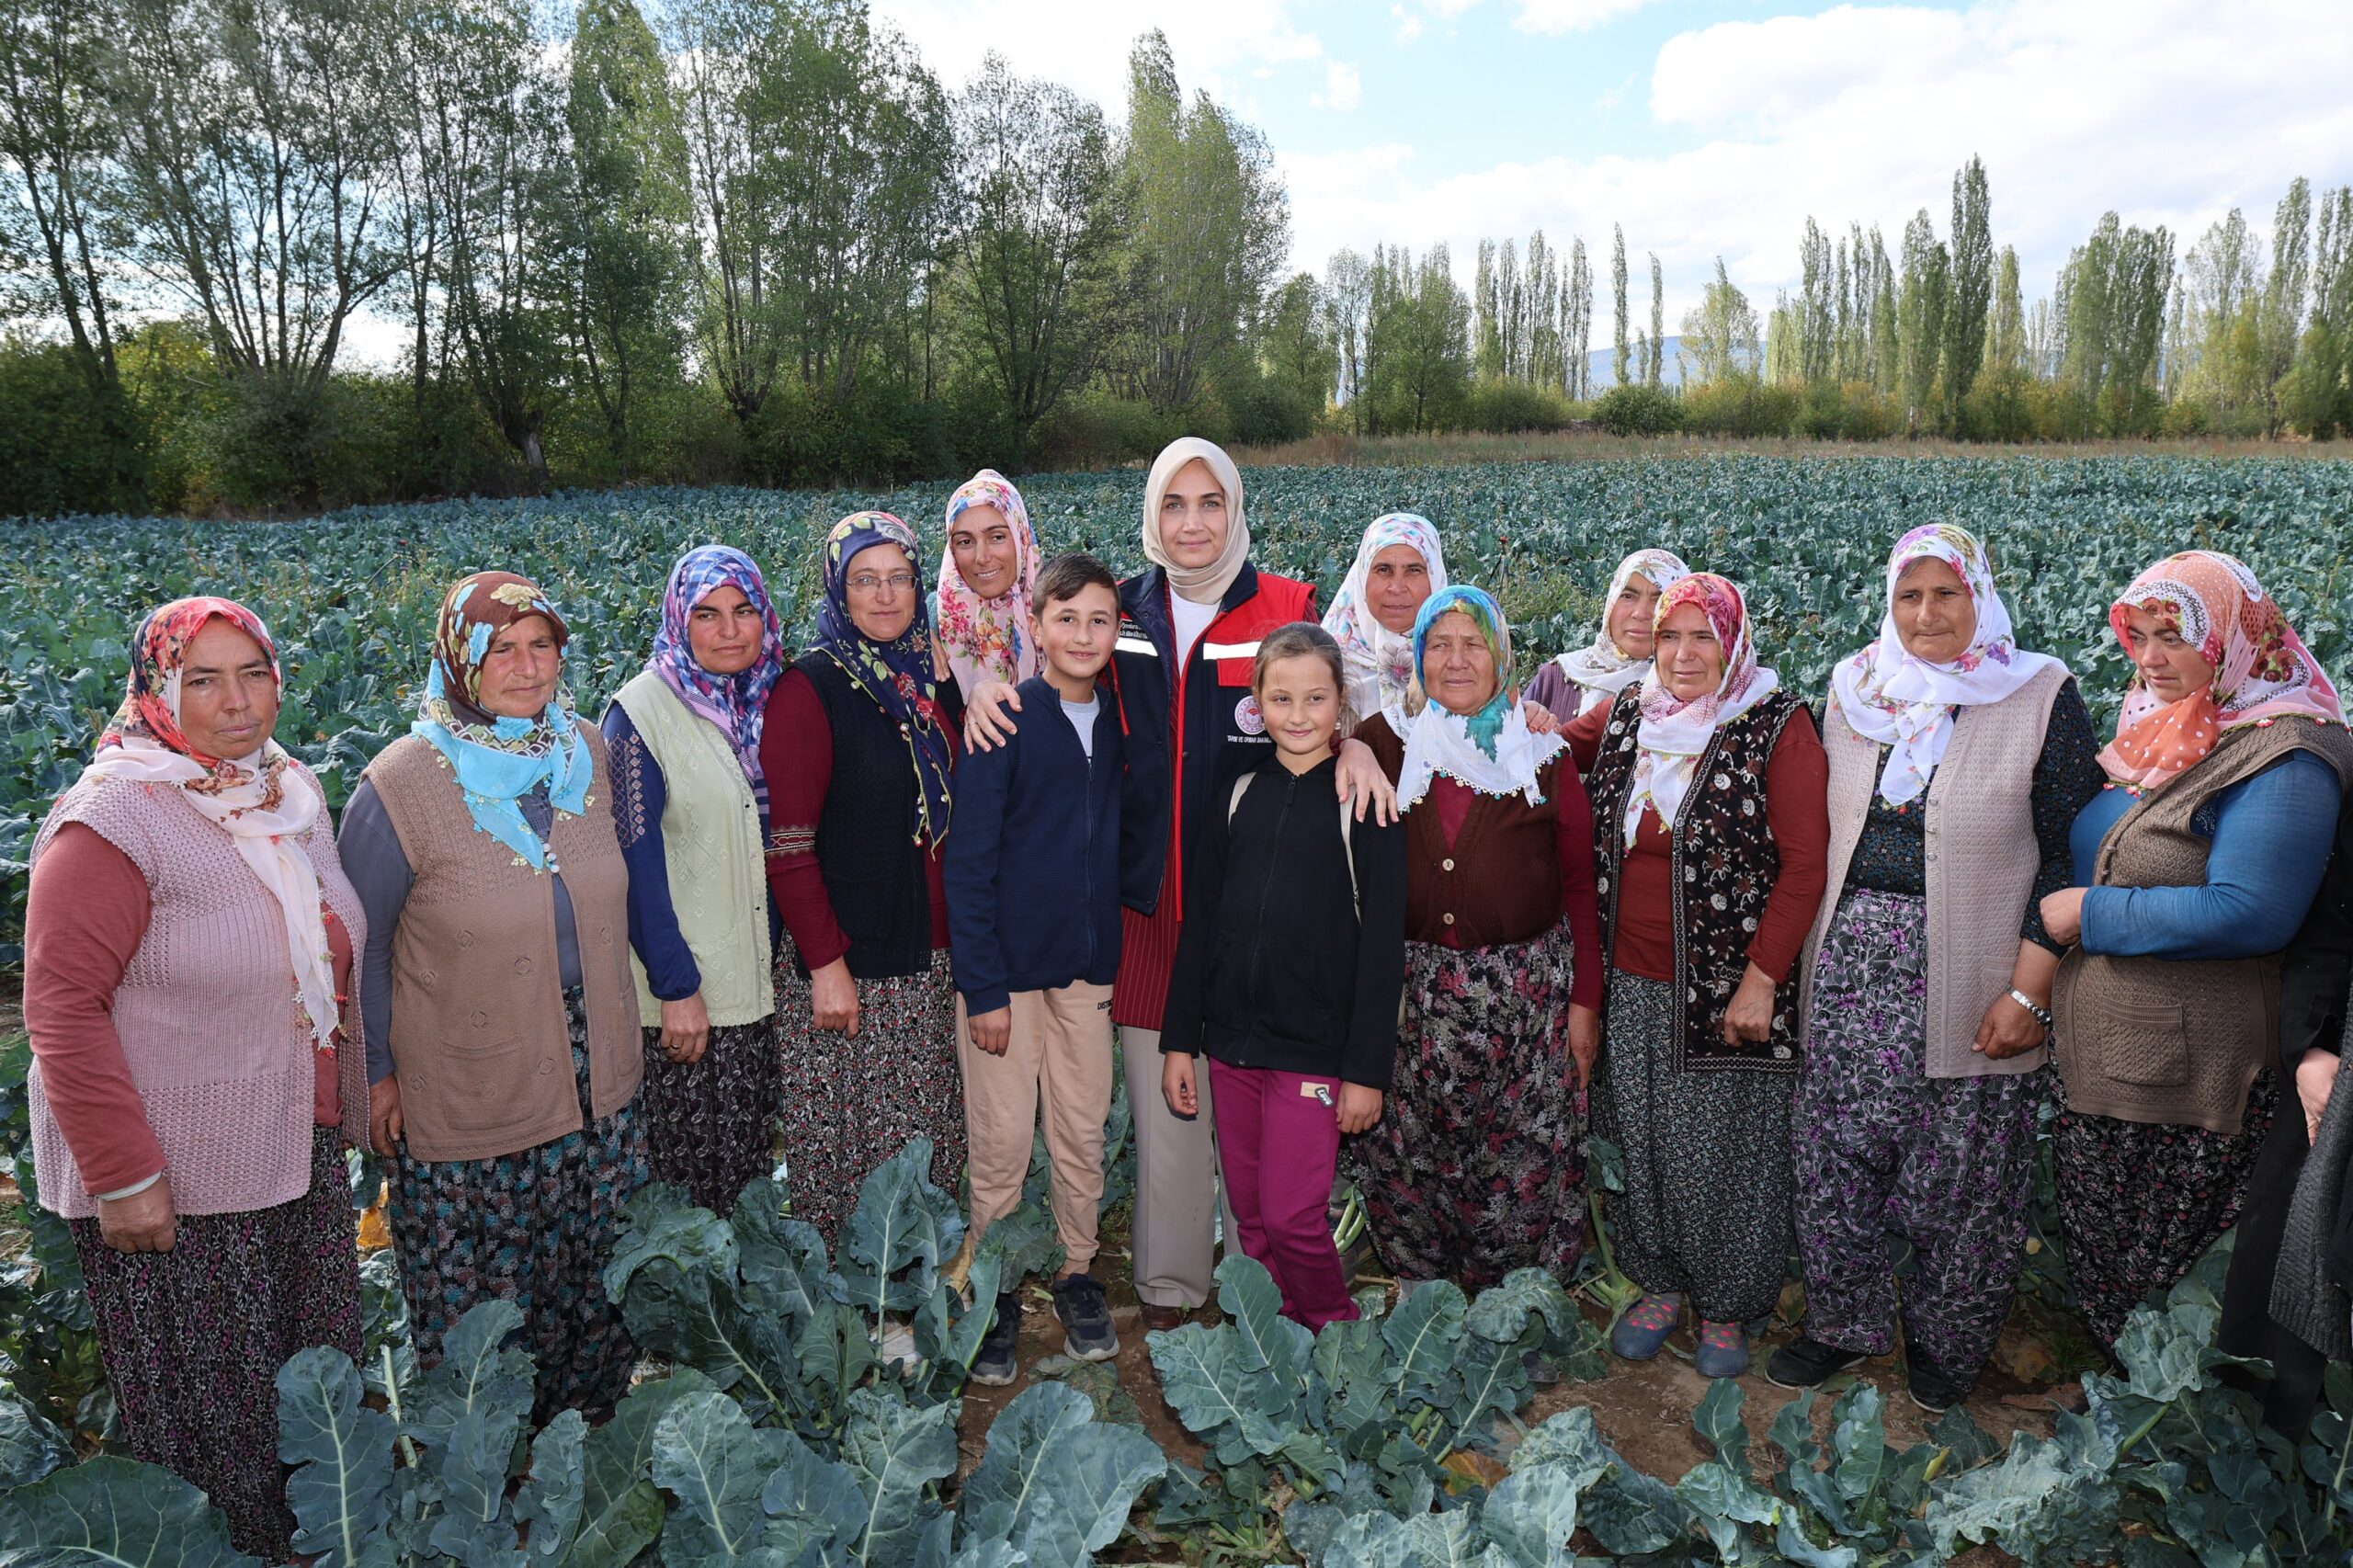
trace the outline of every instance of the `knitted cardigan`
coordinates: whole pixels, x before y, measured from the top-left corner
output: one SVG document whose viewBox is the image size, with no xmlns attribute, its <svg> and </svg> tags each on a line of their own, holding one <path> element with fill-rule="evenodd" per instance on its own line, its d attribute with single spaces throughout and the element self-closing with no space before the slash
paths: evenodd
<svg viewBox="0 0 2353 1568">
<path fill-rule="evenodd" d="M 2073 1111 L 2143 1123 L 2196 1126 L 2226 1135 L 2239 1132 L 2249 1089 L 2258 1071 L 2278 1058 L 2281 956 L 2197 960 L 2092 955 L 2078 945 L 2063 960 L 2053 990 L 2053 1052 Z M 2195 831 L 2191 821 L 2204 802 L 2301 749 L 2331 764 L 2341 780 L 2353 777 L 2353 743 L 2343 726 L 2287 717 L 2232 731 L 2221 738 L 2208 756 L 2160 790 L 2143 796 L 2109 829 L 2086 880 L 2092 886 L 2185 887 L 2203 882 L 2212 841 Z"/>
<path fill-rule="evenodd" d="M 302 1022 L 281 911 L 222 829 L 194 810 L 178 788 L 85 776 L 54 803 L 33 846 L 36 861 L 65 824 L 81 822 L 124 853 L 147 881 L 151 894 L 151 924 L 114 996 L 114 1023 L 147 1119 L 165 1153 L 176 1212 L 190 1215 L 249 1212 L 292 1200 L 309 1189 L 314 1125 L 315 1042 Z M 41 1204 L 64 1218 L 91 1218 L 97 1210 L 47 1102 L 39 1059 L 28 1077 L 36 1178 Z M 337 857 L 328 815 L 324 810 L 303 840 L 324 898 L 358 947 L 365 946 L 366 918 Z M 358 1046 L 360 969 L 354 963 L 345 1010 L 347 1046 L 336 1053 L 345 1137 L 365 1142 L 369 1100 L 364 1052 Z"/>
<path fill-rule="evenodd" d="M 2034 774 L 2053 702 L 2070 674 L 2053 664 L 2000 702 L 1966 709 L 1957 715 L 1947 752 L 1931 778 L 1925 803 L 1927 947 L 1926 1040 L 1927 1076 L 1938 1079 L 2025 1074 L 2044 1065 L 2042 1047 L 1998 1061 L 1972 1051 L 1976 1028 L 1989 1005 L 2009 991 L 2019 946 L 2019 925 L 2042 858 L 2031 819 Z M 1833 692 L 1825 705 L 1824 740 L 1830 760 L 1829 803 L 1832 828 L 1828 889 L 1800 968 L 1802 1016 L 1810 1018 L 1815 963 L 1843 897 L 1849 867 L 1878 783 L 1879 746 L 1849 727 Z"/>
</svg>

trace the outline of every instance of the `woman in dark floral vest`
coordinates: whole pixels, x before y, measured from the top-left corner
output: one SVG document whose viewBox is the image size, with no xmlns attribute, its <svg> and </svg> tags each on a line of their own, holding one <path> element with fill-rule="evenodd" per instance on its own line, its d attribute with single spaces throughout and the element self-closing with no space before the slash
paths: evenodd
<svg viewBox="0 0 2353 1568">
<path fill-rule="evenodd" d="M 1600 858 L 1604 950 L 1608 955 L 1605 1042 L 1597 1126 L 1625 1151 L 1626 1191 L 1612 1200 L 1620 1264 L 1644 1292 L 1613 1331 L 1613 1349 L 1631 1360 L 1654 1357 L 1680 1324 L 1687 1293 L 1699 1324 L 1694 1366 L 1706 1376 L 1736 1376 L 1747 1369 L 1745 1323 L 1769 1314 L 1778 1300 L 1791 1238 L 1790 1103 L 1799 1063 L 1795 967 L 1825 888 L 1827 760 L 1809 713 L 1757 661 L 1743 597 L 1733 583 L 1704 572 L 1674 582 L 1657 603 L 1654 666 L 1638 688 L 1613 700 L 1588 779 Z"/>
</svg>

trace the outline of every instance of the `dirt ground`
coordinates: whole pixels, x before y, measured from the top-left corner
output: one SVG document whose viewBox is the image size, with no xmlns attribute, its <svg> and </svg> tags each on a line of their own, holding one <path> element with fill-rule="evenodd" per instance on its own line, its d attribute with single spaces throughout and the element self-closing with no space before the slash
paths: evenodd
<svg viewBox="0 0 2353 1568">
<path fill-rule="evenodd" d="M 1648 1364 L 1616 1361 L 1600 1381 L 1543 1387 L 1520 1419 L 1531 1427 L 1553 1413 L 1582 1405 L 1591 1408 L 1599 1429 L 1630 1464 L 1672 1483 L 1711 1455 L 1691 1425 L 1691 1413 L 1710 1385 L 1690 1365 L 1694 1335 L 1688 1327 Z M 2020 1429 L 2047 1438 L 2053 1428 L 2050 1392 L 2073 1383 L 2046 1343 L 2031 1304 L 2020 1304 L 2007 1326 L 1994 1360 L 1965 1405 L 1970 1415 L 2000 1443 Z M 1096 1271 L 1110 1301 L 1121 1351 L 1109 1366 L 1144 1428 L 1172 1459 L 1199 1467 L 1204 1452 L 1162 1400 L 1128 1273 L 1123 1212 L 1106 1217 L 1103 1256 Z M 966 1388 L 960 1438 L 965 1472 L 980 1460 L 989 1423 L 1030 1382 L 1040 1361 L 1053 1368 L 1063 1353 L 1063 1334 L 1047 1290 L 1033 1279 L 1028 1288 L 1020 1352 L 1021 1376 L 1006 1388 Z M 1921 1412 L 1907 1396 L 1899 1355 L 1870 1360 L 1825 1386 L 1824 1396 L 1836 1396 L 1859 1378 L 1873 1382 L 1882 1393 L 1887 1441 L 1899 1450 L 1923 1440 L 1934 1417 Z M 1765 1379 L 1763 1366 L 1791 1331 L 1779 1328 L 1756 1342 L 1749 1373 L 1741 1380 L 1752 1451 L 1770 1475 L 1769 1428 L 1783 1406 L 1797 1396 Z M 1165 1548 L 1105 1560 L 1140 1564 L 1185 1562 Z M 1815 1409 L 1815 1438 L 1828 1439 L 1830 1397 L 1820 1397 Z M 1965 1565 L 1992 1564 L 2005 1560 L 1988 1549 L 1959 1560 Z M 1246 1554 L 1216 1560 L 1252 1562 Z"/>
</svg>

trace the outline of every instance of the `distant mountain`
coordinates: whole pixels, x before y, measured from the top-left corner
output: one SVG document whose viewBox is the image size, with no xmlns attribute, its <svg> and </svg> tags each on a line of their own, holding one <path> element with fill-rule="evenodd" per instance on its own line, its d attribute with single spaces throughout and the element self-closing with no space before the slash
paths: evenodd
<svg viewBox="0 0 2353 1568">
<path fill-rule="evenodd" d="M 1587 353 L 1589 384 L 1598 392 L 1614 385 L 1614 350 L 1607 346 Z M 1678 386 L 1682 379 L 1682 366 L 1678 359 L 1679 334 L 1665 338 L 1661 375 L 1662 384 L 1670 387 Z M 1630 348 L 1630 378 L 1638 381 L 1642 379 L 1638 351 Z"/>
</svg>

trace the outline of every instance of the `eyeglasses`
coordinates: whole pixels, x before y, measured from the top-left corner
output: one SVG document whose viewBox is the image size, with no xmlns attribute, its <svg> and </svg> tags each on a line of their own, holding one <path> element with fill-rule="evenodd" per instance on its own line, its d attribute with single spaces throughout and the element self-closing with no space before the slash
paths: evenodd
<svg viewBox="0 0 2353 1568">
<path fill-rule="evenodd" d="M 862 594 L 870 594 L 886 585 L 895 593 L 911 592 L 916 586 L 917 579 L 912 572 L 897 572 L 884 576 L 864 572 L 847 578 L 847 585 L 850 590 Z"/>
</svg>

